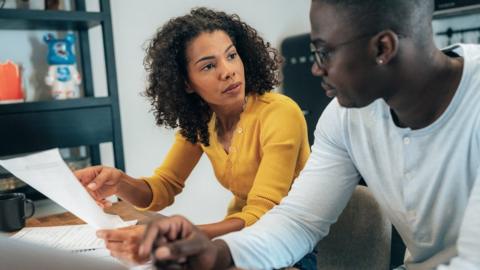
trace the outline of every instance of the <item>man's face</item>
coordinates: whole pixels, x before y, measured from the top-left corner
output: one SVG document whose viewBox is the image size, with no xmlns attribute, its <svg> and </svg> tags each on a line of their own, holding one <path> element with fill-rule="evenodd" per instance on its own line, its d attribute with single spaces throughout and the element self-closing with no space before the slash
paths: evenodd
<svg viewBox="0 0 480 270">
<path fill-rule="evenodd" d="M 363 107 L 368 105 L 375 100 L 382 97 L 380 89 L 376 83 L 377 82 L 375 57 L 371 49 L 371 38 L 377 33 L 365 31 L 354 30 L 360 28 L 349 18 L 349 14 L 345 11 L 337 9 L 336 6 L 327 4 L 320 1 L 312 1 L 310 13 L 311 27 L 311 37 L 313 48 L 317 53 L 317 60 L 321 60 L 320 65 L 316 63 L 312 66 L 312 73 L 316 76 L 321 76 L 323 80 L 322 85 L 328 96 L 332 97 L 336 97 L 340 105 L 346 107 Z"/>
</svg>

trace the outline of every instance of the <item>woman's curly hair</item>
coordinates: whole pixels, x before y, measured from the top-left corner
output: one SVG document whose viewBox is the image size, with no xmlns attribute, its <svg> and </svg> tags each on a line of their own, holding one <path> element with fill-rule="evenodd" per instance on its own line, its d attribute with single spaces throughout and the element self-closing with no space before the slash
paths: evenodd
<svg viewBox="0 0 480 270">
<path fill-rule="evenodd" d="M 148 85 L 144 94 L 150 101 L 156 120 L 156 124 L 172 128 L 180 127 L 180 132 L 189 142 L 194 143 L 200 142 L 205 145 L 209 145 L 208 123 L 213 115 L 209 106 L 196 94 L 190 94 L 186 93 L 187 69 L 186 48 L 191 41 L 202 33 L 209 33 L 220 30 L 228 34 L 244 64 L 246 85 L 246 95 L 253 93 L 262 94 L 269 91 L 279 83 L 278 71 L 281 61 L 278 52 L 273 48 L 258 35 L 256 30 L 240 20 L 239 16 L 235 14 L 231 15 L 205 8 L 197 8 L 191 10 L 189 14 L 171 19 L 159 29 L 146 48 L 146 56 L 144 60 L 145 68 L 148 74 Z"/>
</svg>

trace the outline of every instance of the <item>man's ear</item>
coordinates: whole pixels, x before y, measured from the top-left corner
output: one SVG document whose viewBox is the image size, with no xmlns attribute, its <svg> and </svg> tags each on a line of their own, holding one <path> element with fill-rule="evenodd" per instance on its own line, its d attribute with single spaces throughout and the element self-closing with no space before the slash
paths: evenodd
<svg viewBox="0 0 480 270">
<path fill-rule="evenodd" d="M 189 94 L 191 94 L 195 92 L 193 88 L 192 88 L 188 82 L 189 81 L 185 81 L 185 87 L 186 85 L 185 91 Z"/>
<path fill-rule="evenodd" d="M 394 32 L 390 30 L 386 30 L 378 33 L 373 39 L 374 44 L 374 48 L 375 62 L 379 65 L 383 65 L 387 64 L 397 55 L 399 44 L 399 40 L 398 35 Z"/>
</svg>

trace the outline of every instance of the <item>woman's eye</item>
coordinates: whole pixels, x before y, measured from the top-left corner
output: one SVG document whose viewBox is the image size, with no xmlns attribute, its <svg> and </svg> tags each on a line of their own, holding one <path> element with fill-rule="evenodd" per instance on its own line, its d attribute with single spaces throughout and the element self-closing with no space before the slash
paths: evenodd
<svg viewBox="0 0 480 270">
<path fill-rule="evenodd" d="M 213 68 L 214 66 L 214 65 L 210 63 L 211 64 L 204 65 L 206 66 L 203 66 L 201 70 L 206 71 L 207 71 Z"/>
<path fill-rule="evenodd" d="M 236 58 L 237 54 L 238 53 L 231 53 L 228 55 L 228 59 L 231 60 L 235 58 Z"/>
</svg>

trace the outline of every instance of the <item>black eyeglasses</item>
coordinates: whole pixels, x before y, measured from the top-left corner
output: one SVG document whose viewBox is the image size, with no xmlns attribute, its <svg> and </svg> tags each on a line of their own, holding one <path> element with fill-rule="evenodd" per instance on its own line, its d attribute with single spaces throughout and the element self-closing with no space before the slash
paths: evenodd
<svg viewBox="0 0 480 270">
<path fill-rule="evenodd" d="M 368 38 L 376 34 L 377 33 L 368 33 L 370 34 L 361 35 L 349 40 L 340 43 L 333 46 L 329 48 L 321 47 L 323 48 L 317 48 L 315 44 L 312 42 L 310 42 L 310 48 L 311 52 L 314 57 L 316 63 L 319 67 L 323 67 L 327 65 L 330 59 L 332 54 L 339 48 L 343 46 L 351 44 L 355 42 L 363 39 Z"/>
</svg>

